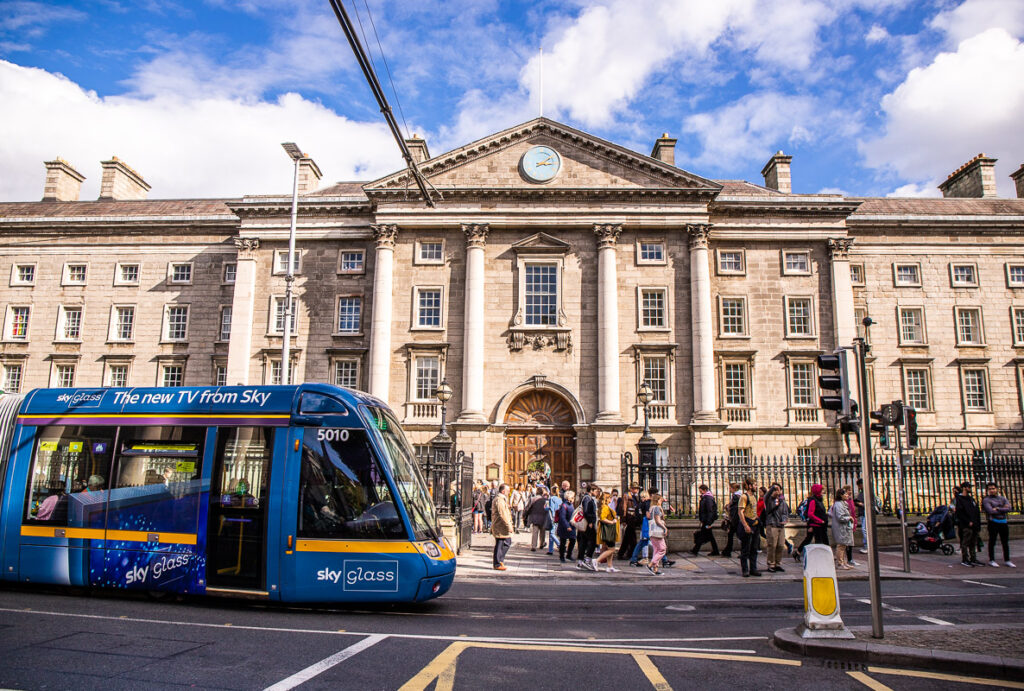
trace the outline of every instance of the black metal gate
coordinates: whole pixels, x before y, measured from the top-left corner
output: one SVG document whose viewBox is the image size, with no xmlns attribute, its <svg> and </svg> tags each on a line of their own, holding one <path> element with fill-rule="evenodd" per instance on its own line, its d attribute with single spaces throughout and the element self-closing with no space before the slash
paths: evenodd
<svg viewBox="0 0 1024 691">
<path fill-rule="evenodd" d="M 471 547 L 473 528 L 472 506 L 473 502 L 473 454 L 467 455 L 462 451 L 458 451 L 456 455 L 456 465 L 459 471 L 459 496 L 458 509 L 454 513 L 456 532 L 456 552 L 461 553 L 462 549 Z"/>
</svg>

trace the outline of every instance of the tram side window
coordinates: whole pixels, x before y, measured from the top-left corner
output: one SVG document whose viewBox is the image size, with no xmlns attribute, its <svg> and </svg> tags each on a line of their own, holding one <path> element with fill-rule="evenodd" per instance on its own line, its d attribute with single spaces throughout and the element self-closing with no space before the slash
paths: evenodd
<svg viewBox="0 0 1024 691">
<path fill-rule="evenodd" d="M 35 454 L 26 505 L 25 520 L 53 525 L 103 528 L 103 512 L 110 471 L 115 427 L 47 426 L 37 430 Z"/>
<path fill-rule="evenodd" d="M 158 532 L 196 533 L 198 527 L 199 499 L 202 490 L 201 465 L 206 428 L 198 427 L 165 426 L 157 427 L 121 428 L 117 452 L 116 480 L 110 491 L 107 528 L 111 530 L 126 530 Z"/>
<path fill-rule="evenodd" d="M 405 539 L 406 534 L 380 465 L 369 444 L 365 431 L 356 429 L 310 428 L 304 431 L 300 485 L 299 536 L 311 538 L 366 539 Z"/>
</svg>

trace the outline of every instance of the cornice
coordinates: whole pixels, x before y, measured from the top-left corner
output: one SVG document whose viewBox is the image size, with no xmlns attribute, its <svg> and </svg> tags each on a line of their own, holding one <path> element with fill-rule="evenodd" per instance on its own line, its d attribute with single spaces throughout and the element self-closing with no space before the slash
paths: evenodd
<svg viewBox="0 0 1024 691">
<path fill-rule="evenodd" d="M 707 202 L 714 199 L 717 190 L 697 188 L 564 188 L 542 187 L 476 188 L 452 188 L 438 187 L 444 198 L 438 205 L 442 209 L 446 201 L 454 199 L 466 200 L 521 199 L 533 200 L 540 199 L 575 200 L 579 199 L 630 200 L 641 198 L 660 198 Z M 399 201 L 409 201 L 419 197 L 417 193 L 404 188 L 380 188 L 365 190 L 371 200 L 379 203 Z"/>
<path fill-rule="evenodd" d="M 333 201 L 329 199 L 317 200 L 300 200 L 298 206 L 298 215 L 305 217 L 316 217 L 365 214 L 372 212 L 374 206 L 368 201 Z M 245 201 L 227 204 L 236 215 L 240 219 L 283 216 L 290 215 L 290 201 L 274 200 Z"/>
<path fill-rule="evenodd" d="M 819 216 L 840 217 L 848 217 L 857 210 L 861 203 L 844 200 L 820 200 L 804 198 L 792 199 L 773 197 L 763 200 L 754 199 L 732 200 L 716 199 L 709 204 L 709 213 L 724 216 L 778 216 L 798 214 L 811 214 Z"/>
</svg>

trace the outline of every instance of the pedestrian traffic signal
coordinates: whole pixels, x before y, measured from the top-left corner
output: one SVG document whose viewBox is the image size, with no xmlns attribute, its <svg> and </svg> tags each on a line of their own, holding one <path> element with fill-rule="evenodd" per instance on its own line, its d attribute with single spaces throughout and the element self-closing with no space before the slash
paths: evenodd
<svg viewBox="0 0 1024 691">
<path fill-rule="evenodd" d="M 819 386 L 823 391 L 834 392 L 830 394 L 819 396 L 819 403 L 822 409 L 836 411 L 842 416 L 851 416 L 850 406 L 851 401 L 845 354 L 842 350 L 834 353 L 818 355 L 817 360 L 819 371 L 826 372 L 831 372 L 835 374 L 819 374 L 818 379 Z"/>
<path fill-rule="evenodd" d="M 886 404 L 882 406 L 882 410 L 885 415 L 885 421 L 887 425 L 900 427 L 903 423 L 903 411 L 904 407 L 902 401 L 897 400 L 892 402 L 891 404 Z"/>
<path fill-rule="evenodd" d="M 919 440 L 918 433 L 918 429 L 916 419 L 916 409 L 904 406 L 903 413 L 906 430 L 907 449 L 912 449 L 917 448 Z"/>
<path fill-rule="evenodd" d="M 859 407 L 856 401 L 851 400 L 849 405 L 851 414 L 843 416 L 839 419 L 840 427 L 841 434 L 858 434 L 860 429 Z"/>
<path fill-rule="evenodd" d="M 888 420 L 892 415 L 891 404 L 884 404 L 879 411 L 871 411 L 869 415 L 871 419 L 877 421 L 870 425 L 870 431 L 878 433 L 880 447 L 887 450 L 892 450 L 892 444 L 889 432 Z"/>
</svg>

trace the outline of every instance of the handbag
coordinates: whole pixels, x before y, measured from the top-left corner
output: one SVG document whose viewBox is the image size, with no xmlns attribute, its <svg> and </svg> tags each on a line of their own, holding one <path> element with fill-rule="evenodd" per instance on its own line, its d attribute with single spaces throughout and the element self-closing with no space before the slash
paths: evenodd
<svg viewBox="0 0 1024 691">
<path fill-rule="evenodd" d="M 652 521 L 650 528 L 650 538 L 663 538 L 667 535 L 667 529 Z"/>
<path fill-rule="evenodd" d="M 615 543 L 617 536 L 616 526 L 603 523 L 601 525 L 601 541 L 605 543 Z"/>
</svg>

